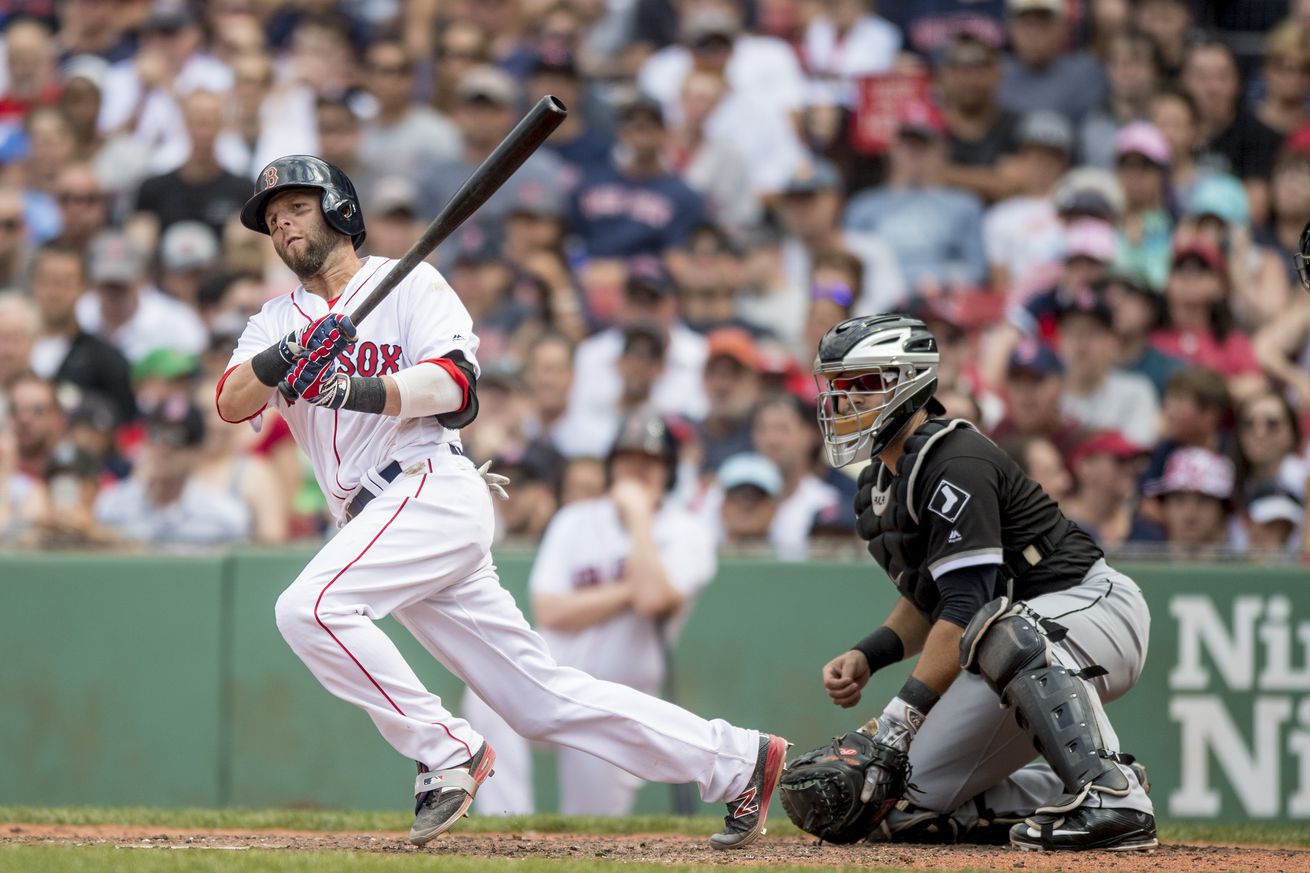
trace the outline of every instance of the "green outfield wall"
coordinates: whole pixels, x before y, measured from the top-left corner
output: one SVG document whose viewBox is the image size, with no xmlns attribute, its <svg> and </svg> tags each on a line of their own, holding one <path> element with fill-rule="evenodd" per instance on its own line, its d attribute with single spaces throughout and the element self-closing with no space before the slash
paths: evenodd
<svg viewBox="0 0 1310 873">
<path fill-rule="evenodd" d="M 250 551 L 210 557 L 0 555 L 0 805 L 294 806 L 385 809 L 406 807 L 414 769 L 384 744 L 365 715 L 324 692 L 282 641 L 273 621 L 273 604 L 310 554 Z M 1109 708 L 1124 746 L 1149 764 L 1158 811 L 1167 819 L 1310 821 L 1310 572 L 1297 568 L 1150 565 L 1120 567 L 1140 580 L 1153 615 L 1148 666 L 1136 689 Z M 791 564 L 729 559 L 699 601 L 676 649 L 675 672 L 679 702 L 700 713 L 782 733 L 807 748 L 874 715 L 903 681 L 907 666 L 878 675 L 861 709 L 843 712 L 829 704 L 817 680 L 822 663 L 879 623 L 895 592 L 871 563 Z M 462 687 L 390 618 L 383 623 L 427 684 L 458 712 Z M 521 600 L 531 554 L 498 555 L 504 582 Z M 543 748 L 535 772 L 540 809 L 554 809 L 552 758 Z M 647 786 L 640 798 L 639 811 L 669 811 L 674 795 L 666 786 Z"/>
</svg>

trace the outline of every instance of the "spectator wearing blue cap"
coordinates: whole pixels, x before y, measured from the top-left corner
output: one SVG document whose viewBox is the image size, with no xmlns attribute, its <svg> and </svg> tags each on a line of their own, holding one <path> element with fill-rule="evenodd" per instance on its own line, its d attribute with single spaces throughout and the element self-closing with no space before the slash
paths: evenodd
<svg viewBox="0 0 1310 873">
<path fill-rule="evenodd" d="M 721 547 L 740 549 L 765 542 L 770 538 L 783 484 L 781 474 L 773 463 L 762 455 L 752 452 L 734 454 L 725 460 L 718 471 L 718 485 L 723 494 L 719 520 L 721 527 Z"/>
<path fill-rule="evenodd" d="M 1042 436 L 1050 440 L 1066 460 L 1083 434 L 1082 427 L 1063 412 L 1064 364 L 1053 350 L 1042 342 L 1029 338 L 1021 341 L 1010 354 L 1004 383 L 1008 401 L 1008 412 L 993 430 L 992 437 L 999 440 L 1017 436 Z"/>
</svg>

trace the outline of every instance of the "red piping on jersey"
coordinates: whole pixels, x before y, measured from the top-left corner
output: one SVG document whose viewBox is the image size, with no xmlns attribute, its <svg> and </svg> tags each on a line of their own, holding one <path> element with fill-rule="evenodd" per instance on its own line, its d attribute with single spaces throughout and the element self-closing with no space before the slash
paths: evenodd
<svg viewBox="0 0 1310 873">
<path fill-rule="evenodd" d="M 340 483 L 339 476 L 341 461 L 337 445 L 337 438 L 339 415 L 339 410 L 334 410 L 333 433 L 332 447 L 337 466 L 337 468 L 334 472 L 334 479 L 338 488 L 348 492 L 349 488 Z"/>
<path fill-rule="evenodd" d="M 361 552 L 329 581 L 320 592 L 313 611 L 316 622 L 334 641 L 382 695 L 395 711 L 403 717 L 408 717 L 382 687 L 378 682 L 323 621 L 318 614 L 319 606 L 328 589 L 366 554 L 404 509 L 412 498 L 406 497 L 393 515 Z M 451 739 L 463 745 L 471 758 L 472 753 L 467 744 L 453 735 L 447 726 L 439 722 L 432 723 L 441 727 Z M 426 474 L 421 481 L 414 498 L 418 497 L 426 481 Z"/>
<path fill-rule="evenodd" d="M 241 364 L 237 364 L 230 368 L 220 377 L 215 390 L 215 406 L 220 418 L 226 422 L 234 424 L 250 420 L 254 418 L 264 411 L 267 407 L 267 402 L 263 405 L 255 412 L 244 418 L 236 420 L 232 420 L 228 419 L 223 415 L 219 406 L 219 397 L 225 383 L 228 378 Z"/>
<path fill-rule="evenodd" d="M 446 371 L 461 390 L 461 403 L 459 407 L 451 412 L 459 412 L 464 410 L 468 403 L 469 383 L 466 375 L 450 358 L 435 358 L 433 359 L 424 359 L 418 362 L 419 364 L 426 363 L 432 363 Z"/>
<path fill-rule="evenodd" d="M 389 260 L 384 258 L 370 274 L 360 284 L 350 295 L 342 306 L 343 309 L 352 301 L 354 297 L 373 277 Z M 329 303 L 329 308 L 335 306 L 335 300 Z M 337 299 L 341 299 L 339 294 Z"/>
<path fill-rule="evenodd" d="M 293 305 L 297 310 L 309 323 L 313 324 L 313 319 L 305 313 L 294 299 L 294 289 L 289 295 L 290 298 Z"/>
</svg>

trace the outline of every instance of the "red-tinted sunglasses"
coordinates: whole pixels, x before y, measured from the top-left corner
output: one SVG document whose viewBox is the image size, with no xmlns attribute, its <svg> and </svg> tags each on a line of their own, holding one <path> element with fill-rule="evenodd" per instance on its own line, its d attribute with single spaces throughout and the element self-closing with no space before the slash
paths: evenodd
<svg viewBox="0 0 1310 873">
<path fill-rule="evenodd" d="M 833 378 L 830 383 L 832 390 L 848 392 L 858 392 L 881 393 L 894 389 L 899 378 L 897 373 L 869 373 L 850 378 Z"/>
</svg>

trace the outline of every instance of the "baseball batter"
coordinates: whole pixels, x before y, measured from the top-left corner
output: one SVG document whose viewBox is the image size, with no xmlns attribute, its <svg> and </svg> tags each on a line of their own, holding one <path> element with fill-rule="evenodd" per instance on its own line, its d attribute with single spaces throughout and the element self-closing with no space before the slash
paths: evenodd
<svg viewBox="0 0 1310 873">
<path fill-rule="evenodd" d="M 557 665 L 498 580 L 490 552 L 493 522 L 489 484 L 460 450 L 459 430 L 477 415 L 477 345 L 469 314 L 447 282 L 430 265 L 419 264 L 356 331 L 347 313 L 397 262 L 355 254 L 366 233 L 354 186 L 339 169 L 317 158 L 297 154 L 274 161 L 262 171 L 240 217 L 245 227 L 270 236 L 276 252 L 302 281 L 292 293 L 271 300 L 250 320 L 216 389 L 217 410 L 227 422 L 246 421 L 274 402 L 314 465 L 315 475 L 342 527 L 277 600 L 276 621 L 289 645 L 330 692 L 367 712 L 391 747 L 417 762 L 416 817 L 409 839 L 420 846 L 450 828 L 464 813 L 494 765 L 495 753 L 471 724 L 451 713 L 420 681 L 375 621 L 391 613 L 437 658 L 524 736 L 588 752 L 647 780 L 698 784 L 703 800 L 728 802 L 724 831 L 710 838 L 716 849 L 746 846 L 762 833 L 769 800 L 782 770 L 787 742 L 778 737 L 705 719 L 633 689 Z"/>
<path fill-rule="evenodd" d="M 530 575 L 529 590 L 538 627 L 557 662 L 653 695 L 659 693 L 666 675 L 668 648 L 689 611 L 689 604 L 714 575 L 717 564 L 713 534 L 691 514 L 663 499 L 676 480 L 677 443 L 665 421 L 652 411 L 637 411 L 623 420 L 607 461 L 610 483 L 607 495 L 561 508 L 547 528 Z M 568 814 L 627 815 L 643 781 L 583 751 L 559 750 L 560 811 Z M 527 741 L 515 734 L 472 693 L 463 708 L 497 750 L 503 769 L 478 795 L 477 809 L 490 814 L 525 814 L 533 811 L 530 751 Z M 509 761 L 515 762 L 511 773 L 502 772 Z"/>
<path fill-rule="evenodd" d="M 1137 584 L 1107 565 L 1100 550 L 1008 456 L 966 422 L 934 419 L 938 356 L 935 338 L 919 320 L 893 315 L 847 319 L 823 336 L 814 367 L 822 386 L 819 417 L 830 461 L 837 467 L 871 454 L 874 462 L 861 474 L 859 531 L 902 595 L 880 628 L 823 667 L 822 683 L 836 705 L 855 707 L 872 672 L 917 654 L 919 659 L 903 688 L 865 729 L 835 741 L 839 754 L 819 749 L 792 762 L 782 787 L 784 806 L 801 827 L 845 841 L 870 837 L 908 840 L 995 839 L 998 834 L 1020 849 L 1150 849 L 1157 844 L 1152 805 L 1146 793 L 1145 770 L 1122 752 L 1101 703 L 1122 696 L 1138 680 L 1146 655 L 1150 616 Z M 1050 766 L 1026 767 L 1037 750 Z"/>
</svg>

